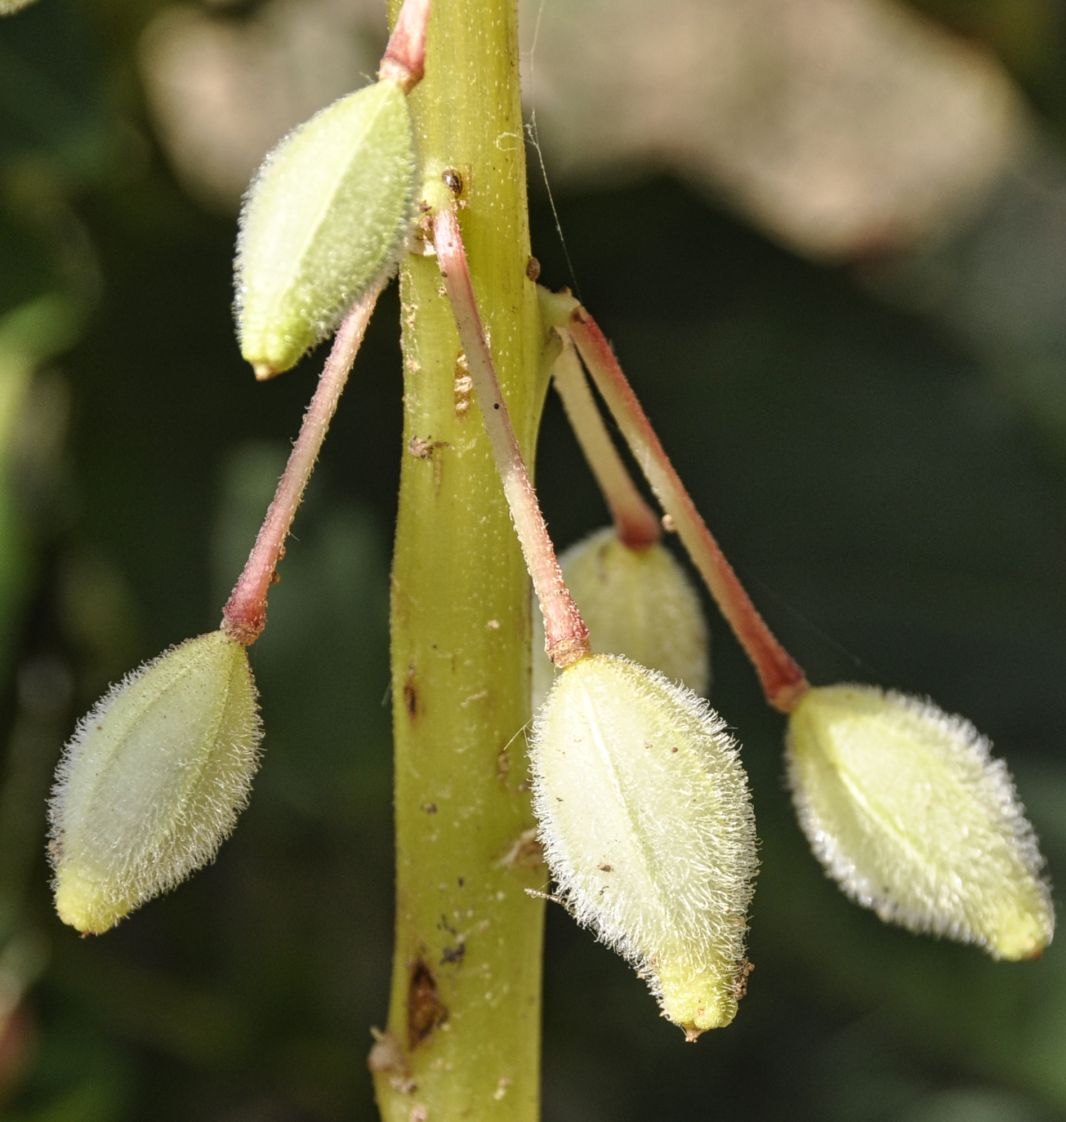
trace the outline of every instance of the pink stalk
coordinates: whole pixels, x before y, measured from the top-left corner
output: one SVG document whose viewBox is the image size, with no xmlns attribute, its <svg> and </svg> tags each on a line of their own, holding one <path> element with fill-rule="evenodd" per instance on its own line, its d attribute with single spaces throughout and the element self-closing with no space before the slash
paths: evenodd
<svg viewBox="0 0 1066 1122">
<path fill-rule="evenodd" d="M 563 330 L 569 334 L 647 479 L 673 523 L 692 560 L 756 670 L 769 705 L 788 713 L 810 687 L 802 670 L 776 638 L 761 617 L 699 513 L 662 446 L 603 333 L 585 309 L 577 304 Z"/>
<path fill-rule="evenodd" d="M 383 279 L 352 307 L 339 328 L 272 501 L 243 570 L 224 608 L 221 629 L 241 644 L 249 647 L 259 637 L 265 626 L 268 593 L 285 550 L 285 542 L 355 358 L 363 339 L 368 322 L 384 285 Z"/>
<path fill-rule="evenodd" d="M 662 533 L 660 521 L 636 488 L 607 430 L 571 342 L 564 338 L 563 348 L 553 367 L 554 382 L 573 430 L 610 511 L 620 541 L 629 548 L 641 550 L 659 541 Z"/>
<path fill-rule="evenodd" d="M 493 454 L 532 583 L 544 620 L 547 655 L 560 669 L 589 654 L 588 630 L 566 585 L 538 501 L 511 424 L 478 308 L 457 216 L 452 206 L 445 206 L 433 218 L 433 238 L 440 271 L 451 305 Z"/>
<path fill-rule="evenodd" d="M 407 93 L 422 79 L 424 68 L 426 38 L 429 15 L 430 0 L 405 0 L 399 13 L 380 65 L 378 75 L 380 79 L 392 79 Z"/>
</svg>

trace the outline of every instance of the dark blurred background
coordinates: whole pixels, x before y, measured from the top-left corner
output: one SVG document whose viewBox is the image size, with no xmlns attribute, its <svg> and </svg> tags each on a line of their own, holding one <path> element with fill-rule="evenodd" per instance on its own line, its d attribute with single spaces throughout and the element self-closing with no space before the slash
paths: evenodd
<svg viewBox="0 0 1066 1122">
<path fill-rule="evenodd" d="M 311 489 L 254 659 L 268 734 L 254 801 L 216 864 L 103 939 L 79 940 L 51 914 L 43 809 L 56 756 L 74 721 L 113 679 L 171 643 L 215 626 L 294 434 L 320 355 L 275 383 L 255 386 L 233 343 L 230 282 L 237 200 L 256 161 L 282 131 L 371 72 L 385 37 L 377 0 L 282 0 L 171 5 L 153 0 L 43 0 L 0 25 L 0 1116 L 7 1122 L 328 1122 L 375 1117 L 364 1054 L 385 1010 L 392 911 L 386 583 L 401 442 L 395 298 L 381 308 Z M 928 696 L 975 721 L 1010 764 L 1058 880 L 1066 879 L 1066 590 L 1066 163 L 1066 21 L 1057 0 L 807 0 L 533 0 L 522 8 L 527 91 L 564 246 L 531 148 L 533 244 L 549 286 L 574 285 L 608 332 L 688 484 L 768 617 L 817 682 L 861 679 Z M 1040 961 L 1015 966 L 884 927 L 836 893 L 806 850 L 782 783 L 781 728 L 724 627 L 715 624 L 713 701 L 741 733 L 756 795 L 763 864 L 751 925 L 751 990 L 733 1027 L 686 1048 L 627 967 L 550 907 L 545 1012 L 545 1118 L 551 1122 L 662 1119 L 1040 1122 L 1066 1118 L 1066 959 L 1056 945 Z M 539 455 L 545 505 L 561 546 L 601 524 L 606 516 L 551 400 Z"/>
</svg>

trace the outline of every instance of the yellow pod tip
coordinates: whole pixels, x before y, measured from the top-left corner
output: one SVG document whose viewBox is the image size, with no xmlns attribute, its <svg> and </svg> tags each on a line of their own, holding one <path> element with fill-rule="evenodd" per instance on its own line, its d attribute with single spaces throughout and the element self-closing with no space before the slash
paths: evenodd
<svg viewBox="0 0 1066 1122">
<path fill-rule="evenodd" d="M 54 902 L 56 911 L 61 921 L 85 935 L 95 935 L 104 933 L 125 917 L 134 905 L 128 901 L 117 902 L 102 886 L 100 880 L 76 866 L 68 865 L 57 871 L 54 888 Z"/>
</svg>

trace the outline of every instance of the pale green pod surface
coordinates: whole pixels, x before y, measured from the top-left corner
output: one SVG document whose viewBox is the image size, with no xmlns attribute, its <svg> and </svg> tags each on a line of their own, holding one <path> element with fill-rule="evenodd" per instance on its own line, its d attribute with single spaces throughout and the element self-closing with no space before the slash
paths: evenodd
<svg viewBox="0 0 1066 1122">
<path fill-rule="evenodd" d="M 965 719 L 945 714 L 931 703 L 868 686 L 845 685 L 809 690 L 791 715 L 787 740 L 788 772 L 799 819 L 817 857 L 849 897 L 874 910 L 883 921 L 980 945 L 996 958 L 1021 959 L 1039 954 L 1053 937 L 1054 915 L 1037 843 L 1004 763 L 991 757 L 989 743 Z"/>
<path fill-rule="evenodd" d="M 632 963 L 658 998 L 664 1016 L 684 1029 L 690 1041 L 706 1030 L 728 1024 L 734 1017 L 748 967 L 744 958 L 746 919 L 757 868 L 755 827 L 748 784 L 734 744 L 722 721 L 701 697 L 658 674 L 618 656 L 591 655 L 562 670 L 536 719 L 531 746 L 534 804 L 543 850 L 563 903 L 577 920 Z"/>
<path fill-rule="evenodd" d="M 35 1 L 33 0 L 0 0 L 0 17 L 13 14 Z"/>
<path fill-rule="evenodd" d="M 394 268 L 402 252 L 413 214 L 416 163 L 413 129 L 406 97 L 397 84 L 384 79 L 336 101 L 287 135 L 268 155 L 249 188 L 242 210 L 235 266 L 235 307 L 242 354 L 262 379 L 292 367 L 307 349 L 332 333 L 348 309 L 382 276 Z"/>
<path fill-rule="evenodd" d="M 710 682 L 709 633 L 699 596 L 675 557 L 660 543 L 636 550 L 622 543 L 613 527 L 606 527 L 577 542 L 560 555 L 560 563 L 567 584 L 588 627 L 592 651 L 622 655 L 659 672 L 699 694 L 706 694 Z M 543 623 L 535 612 L 533 660 L 533 709 L 537 710 L 551 686 L 556 671 L 544 651 Z"/>
<path fill-rule="evenodd" d="M 102 933 L 144 902 L 174 886 L 213 858 L 247 802 L 258 759 L 261 734 L 256 692 L 245 648 L 219 630 L 181 643 L 139 668 L 113 687 L 79 723 L 60 760 L 50 804 L 51 844 L 56 908 L 62 920 L 84 933 Z"/>
</svg>

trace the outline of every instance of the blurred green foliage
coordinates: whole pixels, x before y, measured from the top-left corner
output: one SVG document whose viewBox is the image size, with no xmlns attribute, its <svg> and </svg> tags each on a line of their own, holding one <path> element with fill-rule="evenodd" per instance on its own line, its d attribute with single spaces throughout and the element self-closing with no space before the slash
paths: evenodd
<svg viewBox="0 0 1066 1122">
<path fill-rule="evenodd" d="M 394 300 L 382 305 L 296 529 L 263 641 L 252 651 L 267 731 L 265 760 L 252 805 L 216 864 L 103 939 L 79 940 L 50 913 L 43 804 L 61 740 L 109 680 L 173 642 L 211 627 L 244 558 L 311 386 L 315 358 L 279 382 L 256 387 L 238 357 L 229 314 L 233 216 L 206 213 L 179 188 L 155 141 L 131 59 L 153 5 L 85 7 L 45 0 L 0 26 L 0 881 L 0 1115 L 9 1122 L 321 1122 L 374 1116 L 365 1053 L 386 1006 L 392 912 L 387 644 L 388 558 L 399 457 L 400 382 Z M 1066 194 L 1044 196 L 1012 224 L 1024 185 L 992 204 L 951 245 L 867 270 L 819 267 L 795 258 L 668 179 L 651 173 L 639 182 L 556 197 L 580 293 L 608 331 L 683 475 L 773 623 L 816 681 L 867 680 L 931 696 L 991 734 L 1016 776 L 1054 872 L 1066 878 L 1066 772 L 1060 747 L 1066 716 L 1066 479 L 1066 315 L 1059 296 L 1032 323 L 999 328 L 982 301 L 923 302 L 931 276 L 975 292 L 969 267 L 992 244 L 1033 265 L 1029 286 L 1055 285 Z M 783 789 L 779 718 L 764 710 L 749 670 L 721 626 L 716 627 L 714 701 L 740 733 L 756 794 L 763 864 L 750 933 L 756 972 L 736 1025 L 688 1049 L 625 966 L 550 908 L 545 1037 L 545 1113 L 548 1120 L 673 1118 L 1045 1122 L 1066 1116 L 1066 964 L 1057 946 L 1038 962 L 1011 967 L 885 927 L 838 896 L 807 853 Z M 1057 133 L 1065 121 L 1062 23 L 1034 0 L 982 20 L 982 34 L 1011 61 Z M 550 522 L 563 546 L 606 517 L 552 400 L 538 465 Z M 542 190 L 534 189 L 533 235 L 547 284 L 571 283 Z M 960 4 L 925 4 L 950 21 Z"/>
</svg>

